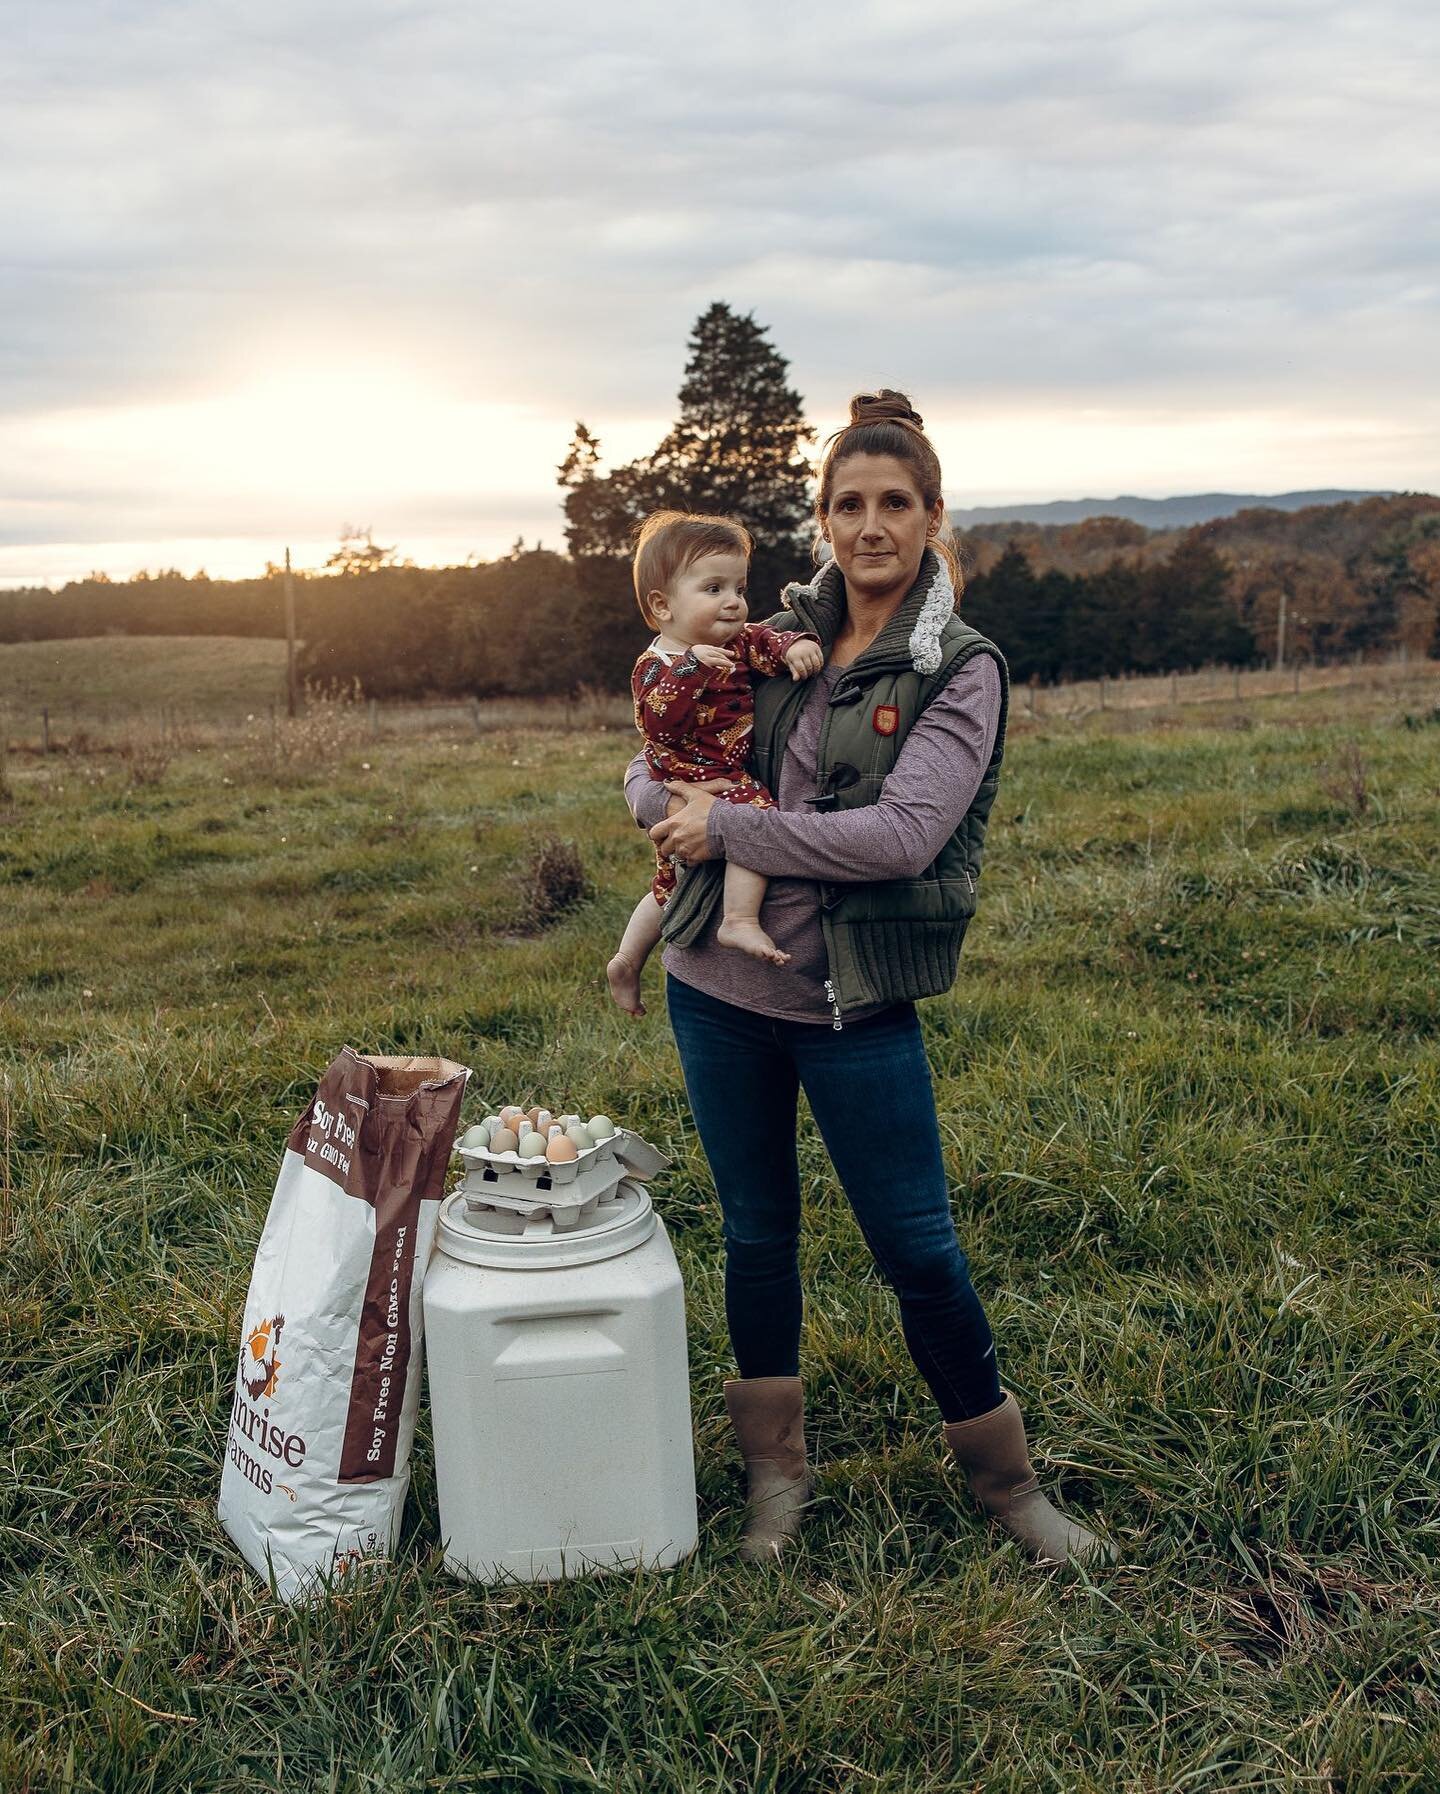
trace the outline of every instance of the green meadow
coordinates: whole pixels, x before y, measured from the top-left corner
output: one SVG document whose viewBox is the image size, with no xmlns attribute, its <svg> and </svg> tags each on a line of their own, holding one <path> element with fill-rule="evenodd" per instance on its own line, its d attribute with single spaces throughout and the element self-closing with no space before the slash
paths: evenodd
<svg viewBox="0 0 1440 1794">
<path fill-rule="evenodd" d="M 97 727 L 104 718 L 149 712 L 157 718 L 164 707 L 181 705 L 188 717 L 199 717 L 216 705 L 228 713 L 263 712 L 283 693 L 286 659 L 285 642 L 261 638 L 197 636 L 161 638 L 119 635 L 0 644 L 0 707 L 9 711 L 12 733 L 37 734 L 36 712 L 49 707 L 58 731 L 77 717 Z"/>
<path fill-rule="evenodd" d="M 153 1794 L 200 1790 L 850 1791 L 1362 1791 L 1440 1789 L 1440 974 L 1440 683 L 1432 666 L 1375 689 L 1036 721 L 1017 713 L 981 900 L 954 991 L 923 1006 L 959 1226 L 1048 1485 L 1111 1533 L 1120 1561 L 1090 1578 L 1035 1572 L 992 1530 L 939 1460 L 937 1419 L 808 1119 L 800 1144 L 808 1207 L 806 1372 L 819 1493 L 800 1548 L 773 1574 L 738 1562 L 740 1471 L 725 1426 L 720 1226 L 652 970 L 642 1023 L 608 1007 L 602 964 L 648 874 L 649 850 L 618 795 L 627 731 L 520 728 L 375 738 L 343 704 L 199 747 L 136 744 L 0 757 L 0 1788 Z M 276 1608 L 220 1532 L 214 1509 L 246 1282 L 287 1130 L 339 1046 L 444 1054 L 475 1067 L 466 1120 L 512 1097 L 609 1111 L 673 1157 L 654 1193 L 686 1274 L 702 1546 L 676 1571 L 488 1591 L 452 1580 L 441 1567 L 428 1421 L 423 1412 L 399 1561 L 383 1579 L 293 1611 Z M 583 889 L 556 882 L 554 840 L 579 853 Z"/>
</svg>

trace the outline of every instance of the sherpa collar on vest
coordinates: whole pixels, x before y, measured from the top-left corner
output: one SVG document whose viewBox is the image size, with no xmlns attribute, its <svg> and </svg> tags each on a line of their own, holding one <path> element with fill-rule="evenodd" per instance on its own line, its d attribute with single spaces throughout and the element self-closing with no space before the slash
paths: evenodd
<svg viewBox="0 0 1440 1794">
<path fill-rule="evenodd" d="M 876 638 L 854 664 L 896 661 L 910 664 L 918 674 L 937 672 L 941 659 L 940 636 L 955 608 L 955 591 L 944 561 L 932 549 L 926 548 L 914 585 Z M 793 583 L 784 588 L 780 602 L 816 632 L 827 650 L 838 632 L 846 604 L 844 583 L 838 565 L 832 560 L 819 569 L 809 585 Z"/>
</svg>

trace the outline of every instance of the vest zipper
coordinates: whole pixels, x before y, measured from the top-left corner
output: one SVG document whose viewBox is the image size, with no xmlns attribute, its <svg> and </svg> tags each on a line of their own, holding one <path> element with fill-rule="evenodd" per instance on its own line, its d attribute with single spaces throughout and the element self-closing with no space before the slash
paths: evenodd
<svg viewBox="0 0 1440 1794">
<path fill-rule="evenodd" d="M 836 996 L 833 981 L 827 978 L 824 982 L 824 989 L 834 1017 L 831 1028 L 835 1031 L 840 1031 L 843 1025 L 841 1017 L 841 1011 Z"/>
</svg>

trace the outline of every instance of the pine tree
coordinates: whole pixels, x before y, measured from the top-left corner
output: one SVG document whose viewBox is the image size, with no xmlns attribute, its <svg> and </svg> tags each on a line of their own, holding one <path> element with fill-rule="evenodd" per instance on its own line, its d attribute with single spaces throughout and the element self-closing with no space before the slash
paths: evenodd
<svg viewBox="0 0 1440 1794">
<path fill-rule="evenodd" d="M 990 571 L 968 582 L 961 602 L 963 619 L 995 641 L 1005 655 L 1013 678 L 1019 681 L 1057 678 L 1061 653 L 1059 618 L 1071 584 L 1064 575 L 1052 572 L 1037 576 L 1022 546 L 1012 539 Z"/>
<path fill-rule="evenodd" d="M 753 318 L 717 301 L 698 319 L 691 334 L 677 421 L 652 454 L 606 474 L 599 474 L 600 442 L 581 422 L 558 476 L 565 498 L 568 549 L 597 591 L 617 584 L 595 562 L 628 556 L 634 529 L 652 509 L 670 508 L 738 516 L 756 540 L 751 572 L 751 615 L 758 618 L 773 611 L 783 581 L 802 576 L 808 564 L 808 526 L 811 514 L 810 471 L 803 446 L 814 441 L 800 395 L 787 384 L 788 365 Z"/>
</svg>

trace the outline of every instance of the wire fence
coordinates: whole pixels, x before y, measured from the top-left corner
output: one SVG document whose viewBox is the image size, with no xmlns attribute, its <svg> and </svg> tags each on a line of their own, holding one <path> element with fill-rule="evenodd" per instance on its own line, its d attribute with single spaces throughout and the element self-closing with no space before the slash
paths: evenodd
<svg viewBox="0 0 1440 1794">
<path fill-rule="evenodd" d="M 1381 659 L 1276 668 L 1213 667 L 1185 673 L 1116 676 L 1053 685 L 1025 684 L 1012 688 L 1011 713 L 1013 720 L 1078 721 L 1096 712 L 1178 711 L 1188 706 L 1227 703 L 1243 707 L 1280 697 L 1357 687 L 1379 690 L 1440 680 L 1440 662 L 1398 652 Z M 289 725 L 283 692 L 260 708 L 176 702 L 128 704 L 120 698 L 44 704 L 0 690 L 0 742 L 16 755 L 128 751 L 141 742 L 176 750 L 280 739 Z M 628 697 L 590 692 L 571 698 L 519 698 L 383 702 L 357 695 L 317 702 L 345 707 L 348 732 L 357 740 L 435 737 L 460 740 L 506 731 L 629 731 L 634 725 Z"/>
</svg>

